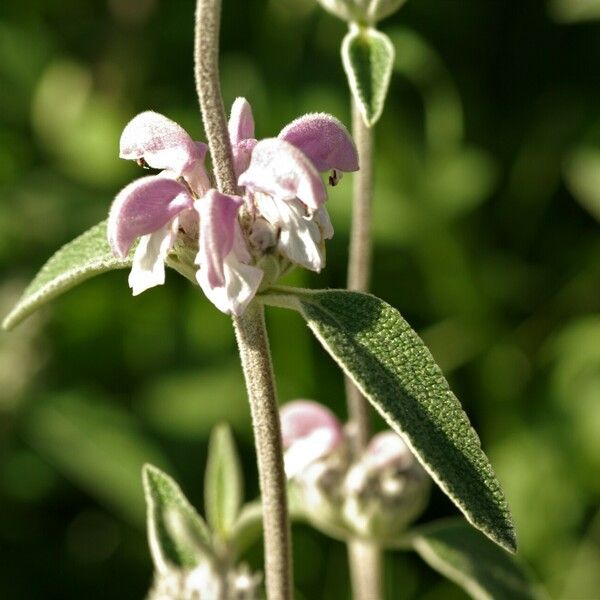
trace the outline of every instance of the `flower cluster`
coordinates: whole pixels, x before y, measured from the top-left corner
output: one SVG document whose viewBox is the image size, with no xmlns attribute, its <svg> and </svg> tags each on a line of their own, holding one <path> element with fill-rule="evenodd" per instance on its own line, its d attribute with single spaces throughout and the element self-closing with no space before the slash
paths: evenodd
<svg viewBox="0 0 600 600">
<path fill-rule="evenodd" d="M 262 578 L 260 574 L 251 573 L 246 565 L 219 571 L 218 567 L 206 559 L 193 569 L 177 569 L 171 567 L 162 572 L 156 573 L 152 587 L 146 600 L 217 600 L 223 598 L 230 600 L 255 600 L 260 597 L 259 590 Z"/>
<path fill-rule="evenodd" d="M 204 163 L 207 152 L 207 145 L 193 140 L 183 128 L 163 115 L 150 111 L 139 114 L 125 127 L 120 140 L 120 157 L 138 162 L 141 166 L 161 170 L 158 174 L 137 179 L 122 190 L 112 203 L 108 223 L 108 241 L 114 253 L 124 259 L 137 239 L 129 281 L 134 296 L 165 281 L 165 262 L 198 282 L 208 298 L 224 313 L 240 315 L 262 285 L 268 284 L 286 269 L 295 264 L 319 272 L 325 265 L 324 241 L 332 237 L 333 229 L 325 207 L 328 192 L 319 172 L 329 172 L 329 184 L 335 185 L 342 173 L 358 170 L 357 152 L 345 127 L 331 115 L 320 113 L 308 114 L 289 123 L 276 138 L 254 139 L 254 122 L 251 107 L 245 99 L 239 97 L 233 104 L 229 121 L 229 134 L 239 195 L 225 195 L 216 190 Z M 275 258 L 276 273 L 265 282 L 265 257 Z"/>
<path fill-rule="evenodd" d="M 389 430 L 376 434 L 360 456 L 351 458 L 348 447 L 348 437 L 339 421 L 327 408 L 315 402 L 300 400 L 285 404 L 280 412 L 285 468 L 292 490 L 307 517 L 314 525 L 335 536 L 344 538 L 353 535 L 385 542 L 404 530 L 422 511 L 427 499 L 430 482 L 429 478 L 408 447 L 397 434 Z"/>
</svg>

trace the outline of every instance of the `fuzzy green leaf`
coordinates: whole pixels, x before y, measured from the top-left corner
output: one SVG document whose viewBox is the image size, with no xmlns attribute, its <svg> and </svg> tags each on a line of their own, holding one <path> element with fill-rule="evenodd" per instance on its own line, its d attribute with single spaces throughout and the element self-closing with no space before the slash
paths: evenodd
<svg viewBox="0 0 600 600">
<path fill-rule="evenodd" d="M 211 434 L 205 478 L 205 507 L 207 520 L 212 530 L 220 535 L 223 539 L 227 540 L 238 516 L 243 496 L 243 482 L 240 463 L 231 430 L 227 424 L 222 424 L 215 427 Z"/>
<path fill-rule="evenodd" d="M 419 460 L 440 487 L 458 507 L 472 524 L 506 549 L 515 551 L 516 541 L 512 521 L 503 492 L 468 418 L 426 346 L 396 309 L 372 295 L 338 290 L 323 291 L 295 290 L 287 287 L 282 295 L 271 294 L 264 297 L 264 302 L 298 310 L 323 346 L 395 431 L 403 437 Z"/>
<path fill-rule="evenodd" d="M 185 497 L 177 483 L 169 476 L 154 466 L 146 464 L 142 471 L 147 510 L 147 524 L 150 549 L 156 569 L 161 573 L 172 567 L 194 567 L 198 562 L 197 546 L 211 547 L 210 533 L 205 523 Z"/>
<path fill-rule="evenodd" d="M 20 299 L 12 310 L 3 321 L 2 328 L 7 330 L 12 328 L 43 305 L 82 282 L 100 273 L 131 266 L 131 255 L 125 259 L 115 258 L 107 242 L 106 222 L 104 221 L 93 227 L 57 251 L 45 264 L 25 291 Z"/>
<path fill-rule="evenodd" d="M 528 571 L 515 556 L 508 554 L 460 519 L 448 519 L 429 524 L 412 532 L 408 537 L 410 546 L 434 569 L 461 587 L 477 600 L 544 600 L 547 596 L 531 578 Z"/>
<path fill-rule="evenodd" d="M 366 125 L 371 128 L 379 119 L 383 110 L 393 68 L 395 54 L 393 45 L 386 35 L 372 28 L 364 28 L 353 26 L 342 42 L 341 52 L 343 64 L 348 80 L 352 95 Z"/>
</svg>

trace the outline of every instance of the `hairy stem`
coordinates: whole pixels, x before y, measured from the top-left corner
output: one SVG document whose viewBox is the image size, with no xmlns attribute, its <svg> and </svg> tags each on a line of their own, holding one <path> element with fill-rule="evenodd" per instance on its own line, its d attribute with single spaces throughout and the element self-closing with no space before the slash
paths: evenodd
<svg viewBox="0 0 600 600">
<path fill-rule="evenodd" d="M 352 101 L 352 135 L 358 151 L 360 169 L 353 177 L 353 204 L 352 223 L 349 254 L 347 287 L 351 290 L 365 292 L 369 286 L 371 266 L 371 209 L 373 193 L 373 131 L 366 126 L 354 101 Z M 350 379 L 346 377 L 346 389 L 348 409 L 357 453 L 361 451 L 368 442 L 370 430 L 368 403 Z"/>
<path fill-rule="evenodd" d="M 233 319 L 251 409 L 263 508 L 266 588 L 269 600 L 290 600 L 292 591 L 290 529 L 287 510 L 286 482 L 283 464 L 283 454 L 276 392 L 268 340 L 264 320 L 264 307 L 257 302 L 252 302 L 243 315 Z M 198 0 L 196 16 L 195 47 L 195 72 L 198 95 L 218 188 L 222 193 L 235 194 L 237 190 L 227 125 L 220 89 L 218 66 L 219 34 L 221 0 Z"/>
<path fill-rule="evenodd" d="M 237 188 L 233 165 L 232 153 L 227 126 L 227 122 L 220 87 L 218 56 L 221 7 L 221 0 L 198 0 L 196 12 L 195 41 L 195 71 L 196 87 L 198 96 L 218 189 L 224 194 L 237 194 Z"/>
<path fill-rule="evenodd" d="M 373 130 L 366 126 L 353 99 L 352 104 L 352 133 L 358 151 L 360 169 L 353 177 L 353 209 L 347 284 L 349 290 L 366 292 L 369 286 L 371 267 L 371 217 L 373 194 Z M 348 552 L 354 600 L 378 600 L 382 599 L 382 555 L 377 546 L 358 540 L 351 540 L 348 545 Z M 358 456 L 368 443 L 370 433 L 369 404 L 349 378 L 346 378 L 346 395 L 353 442 L 353 453 Z"/>
<path fill-rule="evenodd" d="M 268 341 L 264 321 L 264 306 L 253 301 L 241 317 L 234 318 L 235 329 L 251 407 L 253 425 L 258 458 L 260 486 L 262 500 L 265 550 L 266 564 L 265 563 L 267 594 L 270 600 L 290 599 L 292 588 L 290 539 L 290 529 L 287 511 L 286 482 L 282 457 L 282 444 L 276 394 Z"/>
</svg>

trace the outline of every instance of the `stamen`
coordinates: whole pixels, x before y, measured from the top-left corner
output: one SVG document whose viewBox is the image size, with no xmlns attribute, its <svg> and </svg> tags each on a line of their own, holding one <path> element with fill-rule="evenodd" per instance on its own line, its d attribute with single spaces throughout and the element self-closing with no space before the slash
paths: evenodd
<svg viewBox="0 0 600 600">
<path fill-rule="evenodd" d="M 332 187 L 335 187 L 339 182 L 342 178 L 343 174 L 342 172 L 335 169 L 332 169 L 332 171 L 328 179 L 329 183 Z"/>
</svg>

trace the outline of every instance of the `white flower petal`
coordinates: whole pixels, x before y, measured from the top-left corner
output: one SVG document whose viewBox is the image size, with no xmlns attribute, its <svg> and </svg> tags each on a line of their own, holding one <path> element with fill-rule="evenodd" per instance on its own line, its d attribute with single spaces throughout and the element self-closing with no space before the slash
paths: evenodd
<svg viewBox="0 0 600 600">
<path fill-rule="evenodd" d="M 264 218 L 272 224 L 280 228 L 280 236 L 278 244 L 279 251 L 291 261 L 311 270 L 318 272 L 325 266 L 325 257 L 322 231 L 320 225 L 323 220 L 323 214 L 319 211 L 319 217 L 309 215 L 304 204 L 297 199 L 285 201 L 261 194 L 257 194 L 256 199 L 258 208 Z"/>
<path fill-rule="evenodd" d="M 309 465 L 330 453 L 339 440 L 339 436 L 338 432 L 327 427 L 319 427 L 304 437 L 295 441 L 286 451 L 284 455 L 284 467 L 287 478 L 290 479 L 302 473 Z"/>
<path fill-rule="evenodd" d="M 225 284 L 221 286 L 212 286 L 208 280 L 207 269 L 202 267 L 198 271 L 196 276 L 199 284 L 207 297 L 218 309 L 227 314 L 241 315 L 258 290 L 263 276 L 263 271 L 253 266 L 245 264 L 238 259 L 233 249 L 223 262 Z"/>
<path fill-rule="evenodd" d="M 152 287 L 164 284 L 165 278 L 165 270 L 164 261 L 175 239 L 175 235 L 171 223 L 150 234 L 141 237 L 134 254 L 132 267 L 128 281 L 133 294 L 135 296 Z"/>
<path fill-rule="evenodd" d="M 330 239 L 334 236 L 334 231 L 329 214 L 324 205 L 318 209 L 318 210 L 314 212 L 314 219 L 318 224 L 321 230 L 323 239 Z"/>
</svg>

